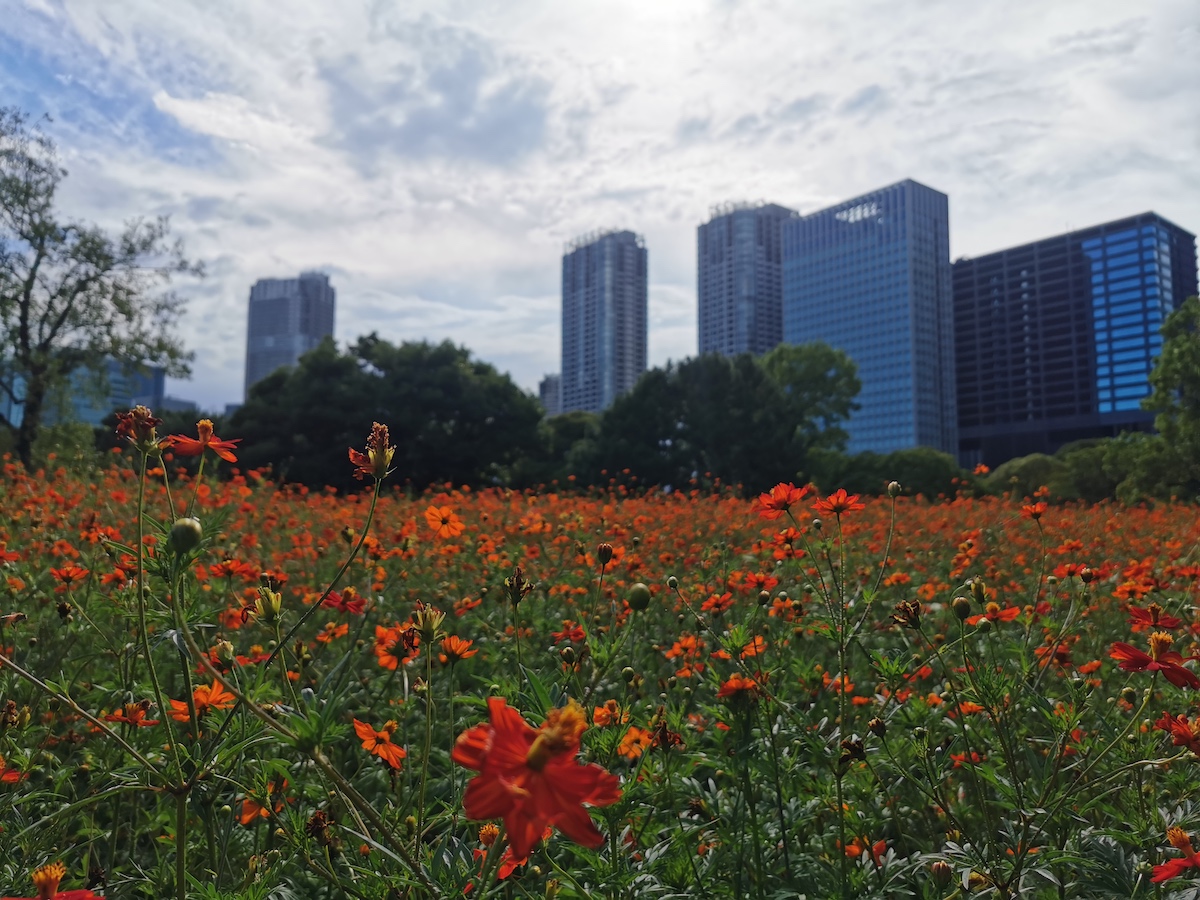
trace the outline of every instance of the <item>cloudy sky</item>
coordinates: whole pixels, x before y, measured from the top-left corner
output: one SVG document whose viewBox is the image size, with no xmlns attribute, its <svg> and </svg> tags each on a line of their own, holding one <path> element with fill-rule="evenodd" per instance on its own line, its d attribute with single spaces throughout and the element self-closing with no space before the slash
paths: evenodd
<svg viewBox="0 0 1200 900">
<path fill-rule="evenodd" d="M 343 342 L 374 329 L 390 341 L 451 338 L 533 390 L 542 374 L 558 370 L 560 264 L 564 241 L 599 227 L 628 227 L 645 235 L 650 261 L 650 357 L 652 365 L 696 353 L 695 230 L 715 203 L 760 198 L 809 212 L 910 176 L 950 195 L 952 256 L 976 254 L 1151 209 L 1195 233 L 1200 228 L 1200 20 L 1194 0 L 1021 0 L 969 3 L 958 0 L 763 0 L 582 0 L 238 2 L 234 0 L 6 0 L 0 22 L 0 102 L 54 117 L 49 127 L 71 172 L 60 195 L 63 212 L 116 227 L 133 216 L 166 215 L 208 275 L 178 286 L 191 301 L 184 335 L 197 355 L 193 380 L 168 389 L 213 409 L 242 398 L 247 294 L 255 279 L 328 271 L 338 291 L 337 338 Z"/>
</svg>

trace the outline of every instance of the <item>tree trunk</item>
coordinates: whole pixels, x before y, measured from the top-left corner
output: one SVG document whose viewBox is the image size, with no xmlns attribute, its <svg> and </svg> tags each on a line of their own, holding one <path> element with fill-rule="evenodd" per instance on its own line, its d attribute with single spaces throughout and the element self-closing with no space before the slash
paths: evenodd
<svg viewBox="0 0 1200 900">
<path fill-rule="evenodd" d="M 32 447 L 39 431 L 47 392 L 45 376 L 31 374 L 26 384 L 22 420 L 17 432 L 15 448 L 17 455 L 27 472 L 32 471 Z"/>
</svg>

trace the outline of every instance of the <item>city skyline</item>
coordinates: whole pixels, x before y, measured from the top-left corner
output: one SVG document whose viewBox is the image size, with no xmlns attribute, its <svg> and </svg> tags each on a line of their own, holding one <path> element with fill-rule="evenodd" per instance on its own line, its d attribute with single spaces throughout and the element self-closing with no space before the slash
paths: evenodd
<svg viewBox="0 0 1200 900">
<path fill-rule="evenodd" d="M 552 5 L 526 1 L 491 10 L 415 3 L 402 8 L 297 6 L 286 19 L 249 5 L 217 16 L 200 8 L 139 2 L 103 6 L 78 0 L 29 0 L 15 4 L 0 26 L 9 50 L 0 63 L 5 102 L 56 118 L 48 126 L 70 171 L 59 200 L 63 213 L 115 229 L 130 217 L 167 214 L 191 256 L 206 263 L 208 278 L 176 285 L 191 303 L 182 332 L 197 355 L 194 382 L 167 385 L 212 410 L 240 397 L 246 288 L 263 275 L 320 268 L 339 284 L 339 342 L 373 331 L 392 341 L 451 338 L 534 391 L 542 374 L 558 368 L 559 257 L 564 240 L 597 227 L 632 227 L 652 249 L 649 277 L 650 364 L 696 353 L 695 228 L 717 202 L 765 198 L 805 214 L 907 177 L 933 185 L 953 198 L 951 258 L 974 255 L 1151 210 L 1195 232 L 1200 180 L 1191 163 L 1200 145 L 1200 62 L 1192 52 L 1198 29 L 1191 3 L 1167 0 L 1144 12 L 1116 2 L 1039 4 L 802 9 L 766 3 Z"/>
</svg>

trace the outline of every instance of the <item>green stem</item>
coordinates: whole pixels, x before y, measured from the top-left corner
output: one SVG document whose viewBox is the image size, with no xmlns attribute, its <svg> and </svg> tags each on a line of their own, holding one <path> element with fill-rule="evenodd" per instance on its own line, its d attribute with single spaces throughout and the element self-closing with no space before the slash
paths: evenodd
<svg viewBox="0 0 1200 900">
<path fill-rule="evenodd" d="M 187 900 L 187 878 L 186 867 L 187 833 L 186 824 L 188 795 L 185 790 L 176 795 L 176 857 L 175 861 L 176 891 L 177 900 Z"/>
</svg>

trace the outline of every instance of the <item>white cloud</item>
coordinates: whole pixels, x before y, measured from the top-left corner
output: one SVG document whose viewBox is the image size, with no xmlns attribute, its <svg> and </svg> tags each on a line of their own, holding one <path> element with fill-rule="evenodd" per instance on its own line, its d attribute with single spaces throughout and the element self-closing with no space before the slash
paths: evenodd
<svg viewBox="0 0 1200 900">
<path fill-rule="evenodd" d="M 49 111 L 71 172 L 62 199 L 68 212 L 115 226 L 134 215 L 168 214 L 192 256 L 209 262 L 208 280 L 180 288 L 192 298 L 185 334 L 199 354 L 194 382 L 172 389 L 212 406 L 241 397 L 246 297 L 254 280 L 319 267 L 331 272 L 339 297 L 337 333 L 343 341 L 374 329 L 391 340 L 451 338 L 534 388 L 540 375 L 557 368 L 558 284 L 563 241 L 598 227 L 629 227 L 645 235 L 651 258 L 651 363 L 695 352 L 695 229 L 713 204 L 734 198 L 765 199 L 808 211 L 910 176 L 950 194 L 954 255 L 978 253 L 1152 208 L 1189 229 L 1200 227 L 1200 178 L 1192 164 L 1200 147 L 1200 61 L 1193 51 L 1200 33 L 1190 0 L 1168 0 L 1136 9 L 1118 1 L 892 4 L 881 0 L 845 4 L 644 2 L 403 3 L 239 5 L 218 15 L 208 4 L 30 0 L 0 23 L 0 35 L 22 55 L 0 73 L 30 112 Z"/>
</svg>

